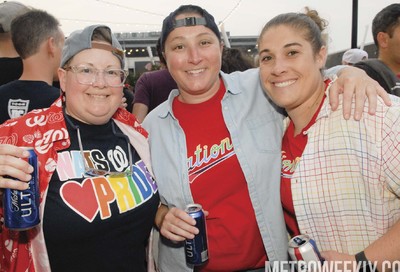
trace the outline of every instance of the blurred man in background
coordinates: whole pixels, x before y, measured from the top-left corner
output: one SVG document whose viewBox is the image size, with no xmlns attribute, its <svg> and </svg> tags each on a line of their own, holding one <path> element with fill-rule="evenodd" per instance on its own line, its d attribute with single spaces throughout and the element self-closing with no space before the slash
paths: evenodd
<svg viewBox="0 0 400 272">
<path fill-rule="evenodd" d="M 382 61 L 385 64 L 400 78 L 400 10 L 400 3 L 396 3 L 388 6 L 383 9 L 379 12 L 377 14 L 373 20 L 372 25 L 372 32 L 375 44 L 378 50 L 378 59 Z"/>
<path fill-rule="evenodd" d="M 355 48 L 354 48 L 347 50 L 343 55 L 342 60 L 342 64 L 345 65 L 349 65 L 353 66 L 356 63 L 360 61 L 368 59 L 368 53 L 365 51 L 361 49 Z"/>
<path fill-rule="evenodd" d="M 13 19 L 22 14 L 30 10 L 29 8 L 18 2 L 10 1 L 5 1 L 2 3 L 0 3 L 0 86 L 6 83 L 19 78 L 22 73 L 23 66 L 22 61 L 15 49 L 12 42 L 10 30 L 11 30 L 11 23 Z"/>
<path fill-rule="evenodd" d="M 61 54 L 65 38 L 60 26 L 59 22 L 56 18 L 45 11 L 33 9 L 12 20 L 11 29 L 12 42 L 18 54 L 22 59 L 23 63 L 23 71 L 19 79 L 10 82 L 0 86 L 0 123 L 12 118 L 21 116 L 34 109 L 45 108 L 49 107 L 60 95 L 60 89 L 52 86 L 53 81 L 57 80 L 57 70 L 60 66 Z"/>
</svg>

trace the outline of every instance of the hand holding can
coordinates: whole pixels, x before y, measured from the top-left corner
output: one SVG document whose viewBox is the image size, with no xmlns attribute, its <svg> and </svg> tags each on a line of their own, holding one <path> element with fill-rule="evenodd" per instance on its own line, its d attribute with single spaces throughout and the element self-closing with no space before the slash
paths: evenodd
<svg viewBox="0 0 400 272">
<path fill-rule="evenodd" d="M 314 240 L 307 235 L 299 235 L 294 237 L 289 241 L 288 248 L 288 252 L 290 256 L 291 260 L 297 262 L 297 271 L 308 271 L 308 267 L 311 262 L 315 266 L 322 264 L 323 260 L 321 256 Z"/>
<path fill-rule="evenodd" d="M 3 191 L 1 189 L 10 188 L 14 189 L 23 190 L 28 188 L 28 183 L 31 178 L 31 173 L 33 172 L 33 168 L 26 160 L 30 155 L 29 151 L 25 148 L 16 146 L 9 144 L 0 144 L 0 192 L 2 195 Z"/>
<path fill-rule="evenodd" d="M 202 206 L 198 204 L 188 204 L 185 210 L 190 216 L 196 220 L 196 224 L 195 226 L 199 229 L 199 233 L 192 239 L 185 239 L 185 250 L 186 262 L 191 265 L 201 265 L 205 263 L 209 258 L 208 253 L 208 247 L 206 227 L 205 218 L 204 212 L 202 210 Z"/>
<path fill-rule="evenodd" d="M 39 186 L 39 173 L 37 156 L 33 149 L 34 148 L 25 148 L 31 155 L 25 160 L 35 169 L 31 175 L 31 179 L 28 183 L 28 188 L 24 190 L 20 190 L 7 188 L 4 191 L 3 199 L 4 211 L 4 223 L 7 228 L 15 230 L 26 230 L 35 226 L 40 223 L 39 212 L 39 203 L 40 199 Z"/>
</svg>

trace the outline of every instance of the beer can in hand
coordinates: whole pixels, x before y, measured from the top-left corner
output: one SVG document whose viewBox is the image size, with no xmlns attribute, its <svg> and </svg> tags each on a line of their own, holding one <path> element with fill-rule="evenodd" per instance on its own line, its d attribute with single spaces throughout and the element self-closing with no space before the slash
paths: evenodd
<svg viewBox="0 0 400 272">
<path fill-rule="evenodd" d="M 307 271 L 307 266 L 311 261 L 315 265 L 323 262 L 323 258 L 321 256 L 314 240 L 307 235 L 299 235 L 294 237 L 289 241 L 288 248 L 288 252 L 292 261 L 296 261 L 302 267 L 297 266 L 297 271 Z"/>
<path fill-rule="evenodd" d="M 7 189 L 4 190 L 3 198 L 4 214 L 4 223 L 7 229 L 20 230 L 20 231 L 29 229 L 39 224 L 40 220 L 39 215 L 39 203 L 40 199 L 39 184 L 39 173 L 37 156 L 33 149 L 33 148 L 26 147 L 30 154 L 30 156 L 26 159 L 30 165 L 34 168 L 31 179 L 28 183 L 29 187 L 25 190 Z"/>
<path fill-rule="evenodd" d="M 192 239 L 185 239 L 185 250 L 186 262 L 191 265 L 201 265 L 205 263 L 208 259 L 208 248 L 205 218 L 204 212 L 202 210 L 202 206 L 198 204 L 188 204 L 185 210 L 190 216 L 196 220 L 196 224 L 195 226 L 199 229 L 199 233 Z"/>
</svg>

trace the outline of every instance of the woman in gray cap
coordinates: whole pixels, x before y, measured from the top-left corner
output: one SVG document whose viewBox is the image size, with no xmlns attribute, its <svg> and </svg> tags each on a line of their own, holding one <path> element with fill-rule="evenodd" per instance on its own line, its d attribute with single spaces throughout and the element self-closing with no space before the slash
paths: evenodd
<svg viewBox="0 0 400 272">
<path fill-rule="evenodd" d="M 0 271 L 90 271 L 147 271 L 146 260 L 146 246 L 159 202 L 157 187 L 152 177 L 146 131 L 139 125 L 134 116 L 124 109 L 119 108 L 123 95 L 122 89 L 126 76 L 124 69 L 124 56 L 120 45 L 107 26 L 95 25 L 72 33 L 65 43 L 59 74 L 62 97 L 48 108 L 31 112 L 20 118 L 6 122 L 0 128 L 0 142 L 11 144 L 1 147 L 12 151 L 8 154 L 23 155 L 22 151 L 14 146 L 32 146 L 40 161 L 39 176 L 41 198 L 40 203 L 40 211 L 41 223 L 35 227 L 23 232 L 11 230 L 2 225 L 0 249 Z M 4 187 L 13 187 L 17 189 L 26 189 L 27 183 L 9 181 Z M 27 180 L 24 174 L 11 172 L 6 173 L 22 180 Z"/>
</svg>

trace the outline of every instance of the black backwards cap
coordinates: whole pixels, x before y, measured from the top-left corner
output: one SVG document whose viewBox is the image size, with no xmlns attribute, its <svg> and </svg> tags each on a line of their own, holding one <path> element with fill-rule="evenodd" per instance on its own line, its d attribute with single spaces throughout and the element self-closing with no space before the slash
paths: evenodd
<svg viewBox="0 0 400 272">
<path fill-rule="evenodd" d="M 221 39 L 220 33 L 216 23 L 215 22 L 214 17 L 210 14 L 204 9 L 198 6 L 194 5 L 181 5 L 180 7 L 171 13 L 164 19 L 160 38 L 162 51 L 164 51 L 165 46 L 165 42 L 168 36 L 175 28 L 189 26 L 203 25 L 207 27 L 213 31 L 220 41 Z M 203 17 L 189 17 L 182 19 L 176 20 L 175 17 L 184 13 L 194 13 L 198 14 Z"/>
</svg>

